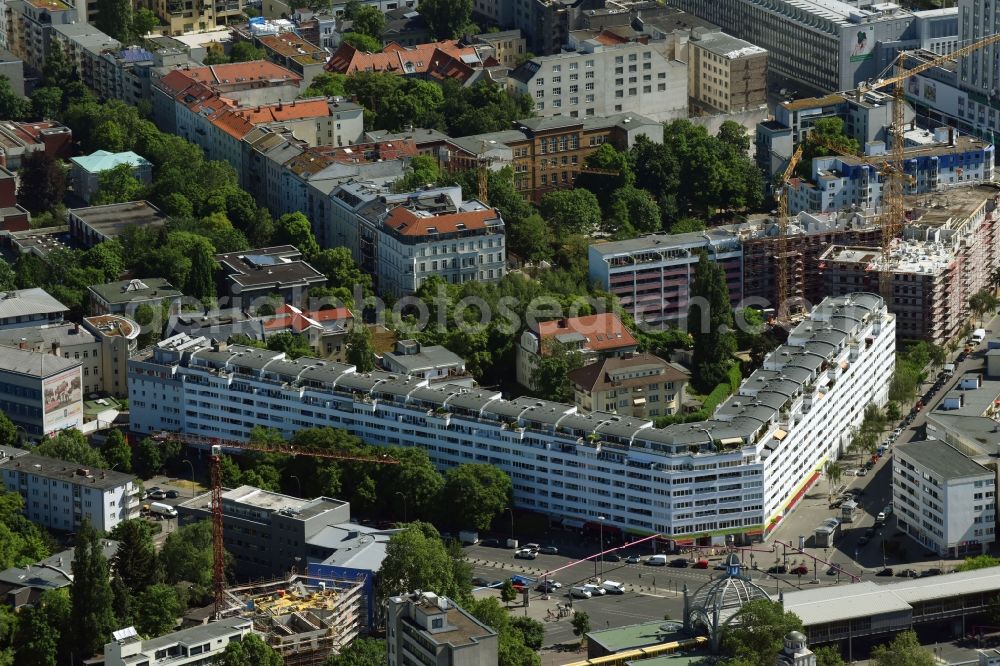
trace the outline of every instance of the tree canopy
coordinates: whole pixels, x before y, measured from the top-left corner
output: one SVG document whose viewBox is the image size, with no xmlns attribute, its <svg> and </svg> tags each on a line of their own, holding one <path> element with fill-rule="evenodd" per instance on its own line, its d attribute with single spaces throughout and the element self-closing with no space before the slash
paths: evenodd
<svg viewBox="0 0 1000 666">
<path fill-rule="evenodd" d="M 474 26 L 470 26 L 473 7 L 473 0 L 423 0 L 420 4 L 420 13 L 426 20 L 435 38 L 439 40 L 457 38 Z M 478 27 L 472 33 L 478 32 Z"/>
<path fill-rule="evenodd" d="M 913 631 L 906 631 L 896 635 L 889 644 L 876 646 L 872 651 L 869 663 L 873 666 L 934 666 L 937 662 L 933 654 L 928 650 L 922 647 Z"/>
<path fill-rule="evenodd" d="M 725 275 L 721 267 L 702 253 L 696 266 L 691 292 L 691 306 L 688 313 L 688 330 L 694 341 L 692 361 L 693 368 L 692 383 L 698 390 L 707 393 L 720 383 L 726 381 L 728 370 L 732 362 L 732 355 L 736 352 L 735 336 L 733 332 L 733 313 Z"/>
<path fill-rule="evenodd" d="M 447 470 L 443 491 L 444 505 L 451 508 L 449 516 L 453 523 L 460 528 L 486 530 L 496 516 L 509 506 L 512 489 L 512 483 L 506 473 L 494 466 L 479 464 L 463 464 Z"/>
<path fill-rule="evenodd" d="M 758 599 L 745 604 L 723 630 L 721 645 L 723 652 L 749 666 L 772 666 L 776 654 L 782 649 L 785 636 L 792 631 L 803 631 L 802 621 L 793 613 L 784 611 L 780 604 L 764 599 Z"/>
<path fill-rule="evenodd" d="M 415 522 L 409 524 L 400 532 L 392 536 L 386 548 L 386 555 L 379 572 L 378 589 L 380 599 L 417 590 L 431 590 L 462 603 L 471 596 L 471 581 L 468 570 L 462 561 L 452 556 L 445 547 L 437 530 L 430 523 Z"/>
</svg>

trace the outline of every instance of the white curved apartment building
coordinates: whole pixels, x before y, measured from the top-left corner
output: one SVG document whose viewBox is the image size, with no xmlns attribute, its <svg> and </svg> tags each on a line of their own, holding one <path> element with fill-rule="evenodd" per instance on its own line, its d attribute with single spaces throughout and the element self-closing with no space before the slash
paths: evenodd
<svg viewBox="0 0 1000 666">
<path fill-rule="evenodd" d="M 505 401 L 497 391 L 430 385 L 424 380 L 380 372 L 360 374 L 351 366 L 309 358 L 290 360 L 281 353 L 216 343 L 184 334 L 162 341 L 150 355 L 129 361 L 129 393 L 133 432 L 141 436 L 164 430 L 227 439 L 245 440 L 255 425 L 274 427 L 288 434 L 300 428 L 322 426 L 342 428 L 372 444 L 423 447 L 441 469 L 468 462 L 493 464 L 512 476 L 515 504 L 580 524 L 605 515 L 607 523 L 635 533 L 661 532 L 682 540 L 723 541 L 726 535 L 758 536 L 773 526 L 849 439 L 851 428 L 860 424 L 867 404 L 884 404 L 894 367 L 895 320 L 877 294 L 854 294 L 824 300 L 727 402 L 720 406 L 711 420 L 656 429 L 649 421 L 605 413 L 579 414 L 574 406 L 526 398 Z"/>
</svg>

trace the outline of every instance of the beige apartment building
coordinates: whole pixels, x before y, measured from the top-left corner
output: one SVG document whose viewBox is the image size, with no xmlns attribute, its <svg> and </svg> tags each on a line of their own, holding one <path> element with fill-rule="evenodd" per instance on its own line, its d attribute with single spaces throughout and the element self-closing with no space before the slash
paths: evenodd
<svg viewBox="0 0 1000 666">
<path fill-rule="evenodd" d="M 610 357 L 570 372 L 568 376 L 574 390 L 574 402 L 581 411 L 611 413 L 638 418 L 652 418 L 679 413 L 683 404 L 685 387 L 690 376 L 683 368 L 650 354 L 635 354 L 618 357 Z"/>
<path fill-rule="evenodd" d="M 689 52 L 688 65 L 689 106 L 692 111 L 708 114 L 736 113 L 766 106 L 767 94 L 768 53 L 765 49 L 720 31 L 708 32 L 699 28 L 693 32 L 688 43 Z"/>
</svg>

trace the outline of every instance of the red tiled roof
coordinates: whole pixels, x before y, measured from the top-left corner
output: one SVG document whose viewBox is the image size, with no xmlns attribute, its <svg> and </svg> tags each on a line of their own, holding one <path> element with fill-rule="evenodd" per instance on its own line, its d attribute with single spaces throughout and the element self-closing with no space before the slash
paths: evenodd
<svg viewBox="0 0 1000 666">
<path fill-rule="evenodd" d="M 194 82 L 208 85 L 257 81 L 287 82 L 298 85 L 303 80 L 301 76 L 285 68 L 265 60 L 238 63 L 233 63 L 183 69 L 175 69 L 159 79 L 159 86 L 174 93 L 179 92 Z"/>
<path fill-rule="evenodd" d="M 420 236 L 431 235 L 429 230 L 434 229 L 437 234 L 448 233 L 465 230 L 485 229 L 487 221 L 499 218 L 499 214 L 493 209 L 442 214 L 433 216 L 422 216 L 403 206 L 398 206 L 389 213 L 384 223 L 401 235 L 410 236 Z"/>
<path fill-rule="evenodd" d="M 389 161 L 418 155 L 418 151 L 412 138 L 405 138 L 400 140 L 352 145 L 343 147 L 327 146 L 310 147 L 301 154 L 289 159 L 284 166 L 298 175 L 317 173 L 332 164 L 367 163 L 378 161 Z"/>
<path fill-rule="evenodd" d="M 328 61 L 326 68 L 331 71 L 348 74 L 358 71 L 377 71 L 401 74 L 428 75 L 438 78 L 456 78 L 463 81 L 469 77 L 475 69 L 482 65 L 479 61 L 470 64 L 461 60 L 463 56 L 479 56 L 475 48 L 460 46 L 458 40 L 445 40 L 441 41 L 416 45 L 412 47 L 404 47 L 391 41 L 380 53 L 366 53 L 358 50 L 349 44 L 343 43 Z"/>
<path fill-rule="evenodd" d="M 322 322 L 335 321 L 349 322 L 353 319 L 353 313 L 347 308 L 337 308 L 308 312 L 303 312 L 294 306 L 284 305 L 276 309 L 276 315 L 263 321 L 264 330 L 273 331 L 279 331 L 289 329 L 295 333 L 300 333 L 314 326 L 322 326 Z"/>
<path fill-rule="evenodd" d="M 625 37 L 607 30 L 602 30 L 599 34 L 594 37 L 594 40 L 601 44 L 608 45 L 615 45 L 629 42 L 629 40 Z"/>
<path fill-rule="evenodd" d="M 636 340 L 616 315 L 612 313 L 604 313 L 594 315 L 541 322 L 537 324 L 537 333 L 542 341 L 561 335 L 571 333 L 577 333 L 586 338 L 585 348 L 597 352 L 637 346 Z"/>
<path fill-rule="evenodd" d="M 329 105 L 325 97 L 305 100 L 297 100 L 293 103 L 283 104 L 262 105 L 258 107 L 229 107 L 216 114 L 211 120 L 212 124 L 234 137 L 242 140 L 255 126 L 277 122 L 309 118 L 328 117 L 330 113 Z"/>
</svg>

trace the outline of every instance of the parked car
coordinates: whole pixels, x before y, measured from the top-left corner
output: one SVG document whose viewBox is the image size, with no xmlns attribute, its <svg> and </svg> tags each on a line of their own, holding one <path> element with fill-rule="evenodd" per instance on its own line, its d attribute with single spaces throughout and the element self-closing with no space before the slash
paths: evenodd
<svg viewBox="0 0 1000 666">
<path fill-rule="evenodd" d="M 473 585 L 477 587 L 485 587 L 490 585 L 492 583 L 489 580 L 481 577 L 477 577 L 472 580 Z"/>
<path fill-rule="evenodd" d="M 915 570 L 911 569 L 904 569 L 895 573 L 895 577 L 908 578 L 917 578 L 919 575 Z"/>
<path fill-rule="evenodd" d="M 602 556 L 603 560 L 607 562 L 619 562 L 623 559 L 619 554 L 613 553 L 607 553 Z"/>
<path fill-rule="evenodd" d="M 480 545 L 487 547 L 499 547 L 502 545 L 499 539 L 491 538 L 480 541 Z"/>
<path fill-rule="evenodd" d="M 877 572 L 875 576 L 893 576 L 894 572 L 892 568 L 886 567 Z"/>
<path fill-rule="evenodd" d="M 767 573 L 772 574 L 787 574 L 787 567 L 783 565 L 775 565 L 767 569 Z"/>
<path fill-rule="evenodd" d="M 868 470 L 863 467 L 857 470 L 856 475 L 856 476 L 861 477 L 863 477 L 867 475 Z"/>
<path fill-rule="evenodd" d="M 161 489 L 156 488 L 150 491 L 147 495 L 148 499 L 161 500 L 166 498 L 166 492 Z"/>
<path fill-rule="evenodd" d="M 667 563 L 667 559 L 666 555 L 658 554 L 660 555 L 652 555 L 648 557 L 645 561 L 646 565 L 653 566 L 665 566 Z"/>
<path fill-rule="evenodd" d="M 930 577 L 939 575 L 944 574 L 942 570 L 938 568 L 932 568 L 924 571 L 919 577 Z"/>
<path fill-rule="evenodd" d="M 515 559 L 524 559 L 533 560 L 537 558 L 537 552 L 533 550 L 524 548 L 526 549 L 520 549 L 516 551 L 514 555 Z"/>
<path fill-rule="evenodd" d="M 582 586 L 577 586 L 570 589 L 569 595 L 572 597 L 582 599 L 588 599 L 592 596 L 589 590 Z"/>
<path fill-rule="evenodd" d="M 601 586 L 594 584 L 587 583 L 582 586 L 590 592 L 592 597 L 600 596 L 604 596 L 607 592 L 607 590 Z"/>
<path fill-rule="evenodd" d="M 175 499 L 179 498 L 179 494 L 177 490 L 169 490 L 165 492 L 165 497 L 171 499 Z"/>
<path fill-rule="evenodd" d="M 839 571 L 837 568 L 830 566 L 832 567 L 827 568 L 826 575 L 831 576 L 838 575 Z"/>
<path fill-rule="evenodd" d="M 700 559 L 693 564 L 691 568 L 698 569 L 709 569 L 709 563 L 707 559 Z"/>
<path fill-rule="evenodd" d="M 625 562 L 628 564 L 639 564 L 641 560 L 640 556 L 635 554 L 631 554 L 626 557 Z"/>
<path fill-rule="evenodd" d="M 553 555 L 558 554 L 558 548 L 554 546 L 543 546 L 538 549 L 538 553 L 543 554 L 549 554 Z"/>
<path fill-rule="evenodd" d="M 553 581 L 543 581 L 536 585 L 535 590 L 541 592 L 546 593 L 550 593 L 558 589 Z"/>
<path fill-rule="evenodd" d="M 539 544 L 535 543 L 527 543 L 522 546 L 523 549 L 527 549 L 532 550 L 537 552 L 540 548 Z"/>
<path fill-rule="evenodd" d="M 670 561 L 668 566 L 675 568 L 687 568 L 689 564 L 688 560 L 684 558 L 678 558 Z"/>
<path fill-rule="evenodd" d="M 793 567 L 789 572 L 794 575 L 807 575 L 809 572 L 809 568 L 804 565 L 800 565 Z"/>
</svg>

